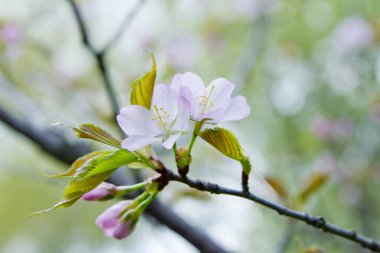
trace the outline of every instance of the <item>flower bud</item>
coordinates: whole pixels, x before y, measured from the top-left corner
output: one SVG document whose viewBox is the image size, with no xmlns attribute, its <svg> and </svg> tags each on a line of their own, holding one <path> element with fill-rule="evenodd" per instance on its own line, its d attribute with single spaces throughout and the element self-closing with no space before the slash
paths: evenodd
<svg viewBox="0 0 380 253">
<path fill-rule="evenodd" d="M 117 187 L 114 185 L 109 183 L 103 182 L 101 184 L 96 187 L 96 188 L 85 194 L 82 197 L 84 200 L 89 201 L 104 200 L 112 198 L 114 193 L 117 191 Z"/>
<path fill-rule="evenodd" d="M 117 239 L 122 239 L 126 237 L 133 232 L 135 226 L 139 218 L 134 218 L 124 221 L 122 219 L 122 213 L 126 210 L 131 206 L 134 201 L 132 200 L 124 200 L 126 201 L 121 201 L 107 209 L 97 218 L 96 223 L 103 231 L 105 235 L 109 237 L 113 237 Z"/>
<path fill-rule="evenodd" d="M 186 176 L 189 170 L 189 166 L 192 160 L 190 152 L 188 149 L 179 148 L 178 150 L 178 154 L 176 157 L 176 161 L 177 167 L 179 172 L 182 177 Z"/>
</svg>

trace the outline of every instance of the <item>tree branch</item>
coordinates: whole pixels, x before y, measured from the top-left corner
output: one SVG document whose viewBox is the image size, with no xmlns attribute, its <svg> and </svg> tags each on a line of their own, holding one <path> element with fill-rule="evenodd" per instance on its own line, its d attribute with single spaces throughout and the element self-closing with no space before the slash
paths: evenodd
<svg viewBox="0 0 380 253">
<path fill-rule="evenodd" d="M 104 46 L 100 51 L 101 52 L 105 54 L 107 52 L 120 40 L 125 32 L 132 22 L 135 17 L 143 6 L 145 4 L 146 0 L 141 0 L 137 2 L 135 6 L 125 18 L 113 36 Z"/>
<path fill-rule="evenodd" d="M 74 15 L 76 21 L 78 25 L 82 43 L 89 51 L 94 57 L 95 61 L 104 83 L 107 94 L 110 99 L 112 110 L 113 115 L 115 118 L 118 113 L 120 108 L 116 94 L 113 87 L 111 83 L 111 79 L 107 68 L 105 62 L 104 58 L 106 51 L 97 51 L 92 45 L 89 36 L 84 20 L 79 9 L 73 0 L 68 0 L 68 2 Z"/>
<path fill-rule="evenodd" d="M 76 19 L 84 46 L 87 48 L 94 57 L 103 80 L 105 87 L 111 103 L 115 120 L 120 108 L 112 85 L 111 80 L 107 66 L 105 63 L 105 56 L 109 49 L 117 43 L 138 12 L 147 0 L 140 0 L 132 11 L 126 17 L 114 35 L 102 49 L 98 51 L 92 46 L 85 24 L 80 11 L 74 2 L 74 0 L 68 0 L 68 1 Z M 156 200 L 151 203 L 147 209 L 147 213 L 149 214 L 168 227 L 179 234 L 185 239 L 187 240 L 202 252 L 219 253 L 228 252 L 213 241 L 206 234 L 187 223 L 180 217 L 171 210 L 163 205 L 161 202 Z"/>
<path fill-rule="evenodd" d="M 352 241 L 374 252 L 380 252 L 380 243 L 372 239 L 362 235 L 353 230 L 346 230 L 338 226 L 328 222 L 322 217 L 313 216 L 307 213 L 300 212 L 280 205 L 262 198 L 250 192 L 245 193 L 245 192 L 220 186 L 216 184 L 199 180 L 193 180 L 188 178 L 184 178 L 176 174 L 169 170 L 164 169 L 163 175 L 170 181 L 175 181 L 183 183 L 189 186 L 189 187 L 197 189 L 201 191 L 206 191 L 215 194 L 220 194 L 236 196 L 250 200 L 278 212 L 279 215 L 283 215 L 303 222 L 309 225 L 319 229 L 327 233 L 333 234 Z"/>
<path fill-rule="evenodd" d="M 62 135 L 52 131 L 43 130 L 35 126 L 30 122 L 23 122 L 15 118 L 0 107 L 0 121 L 2 121 L 12 129 L 20 133 L 32 141 L 48 154 L 67 164 L 71 164 L 79 157 L 89 153 L 91 150 L 87 145 L 79 144 L 74 144 L 68 143 Z M 229 252 L 216 243 L 206 234 L 201 230 L 192 226 L 176 214 L 170 208 L 159 201 L 156 200 L 147 208 L 146 213 L 178 234 L 194 246 L 201 252 L 210 253 L 227 253 Z M 128 184 L 125 180 L 120 177 L 111 177 L 109 182 L 118 185 L 124 185 Z"/>
</svg>

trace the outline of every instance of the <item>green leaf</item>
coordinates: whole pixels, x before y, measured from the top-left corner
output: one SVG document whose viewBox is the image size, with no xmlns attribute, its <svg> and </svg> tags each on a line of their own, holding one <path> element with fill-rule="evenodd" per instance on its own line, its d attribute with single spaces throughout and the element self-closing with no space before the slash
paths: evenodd
<svg viewBox="0 0 380 253">
<path fill-rule="evenodd" d="M 231 158 L 240 162 L 242 166 L 245 175 L 249 175 L 252 166 L 248 157 L 244 155 L 244 152 L 240 144 L 234 134 L 230 131 L 226 129 L 218 127 L 213 127 L 215 128 L 210 128 L 203 131 L 198 134 L 204 140 L 213 146 L 222 153 L 227 156 Z"/>
<path fill-rule="evenodd" d="M 137 162 L 141 162 L 135 154 L 129 151 L 124 149 L 120 149 L 109 154 L 108 155 L 99 157 L 100 158 L 93 159 L 85 169 L 85 173 L 81 174 L 81 178 L 89 178 L 107 171 L 116 168 L 116 169 L 123 165 L 126 165 Z"/>
<path fill-rule="evenodd" d="M 47 210 L 35 213 L 33 215 L 41 214 L 47 212 L 60 208 L 68 207 L 72 205 L 86 193 L 90 191 L 104 181 L 117 169 L 121 166 L 139 161 L 137 156 L 133 153 L 123 149 L 115 151 L 105 151 L 93 152 L 78 159 L 66 173 L 56 175 L 56 176 L 66 178 L 71 177 L 69 184 L 65 189 L 63 195 L 63 200 Z"/>
<path fill-rule="evenodd" d="M 235 160 L 240 161 L 244 160 L 246 157 L 244 154 L 243 150 L 234 134 L 228 130 L 223 128 L 216 127 L 210 128 L 203 131 L 198 134 L 204 140 L 213 146 L 222 153 L 227 156 Z"/>
<path fill-rule="evenodd" d="M 112 153 L 114 151 L 97 151 L 85 155 L 77 159 L 66 172 L 50 175 L 42 173 L 45 177 L 52 178 L 72 179 L 73 178 L 80 175 L 83 171 L 89 164 L 92 160 L 101 157 L 103 157 Z"/>
<path fill-rule="evenodd" d="M 73 128 L 74 131 L 79 138 L 91 139 L 117 148 L 121 148 L 121 142 L 112 136 L 111 134 L 104 130 L 99 127 L 92 124 L 81 124 L 79 128 Z"/>
<path fill-rule="evenodd" d="M 156 74 L 156 64 L 153 53 L 152 55 L 151 53 L 152 62 L 152 66 L 151 70 L 141 77 L 132 82 L 131 87 L 132 85 L 132 90 L 131 94 L 130 103 L 133 105 L 140 105 L 145 107 L 150 110 L 152 96 L 155 82 Z"/>
<path fill-rule="evenodd" d="M 86 193 L 92 190 L 97 187 L 100 183 L 104 182 L 117 168 L 104 172 L 95 176 L 91 177 L 81 180 L 71 180 L 69 184 L 65 189 L 63 195 L 63 200 L 58 203 L 52 207 L 48 209 L 41 211 L 33 213 L 32 216 L 37 215 L 52 211 L 61 208 L 66 208 L 71 206 Z"/>
</svg>

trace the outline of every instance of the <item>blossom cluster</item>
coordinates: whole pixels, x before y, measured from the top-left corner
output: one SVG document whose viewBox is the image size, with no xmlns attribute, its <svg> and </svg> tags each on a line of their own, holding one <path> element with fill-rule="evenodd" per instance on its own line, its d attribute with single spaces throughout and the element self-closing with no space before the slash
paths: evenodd
<svg viewBox="0 0 380 253">
<path fill-rule="evenodd" d="M 185 133 L 189 126 L 189 120 L 214 124 L 218 124 L 219 122 L 240 120 L 248 116 L 250 112 L 250 108 L 247 103 L 246 99 L 242 96 L 231 96 L 235 86 L 233 83 L 223 78 L 214 79 L 206 88 L 200 76 L 190 72 L 182 74 L 176 74 L 173 79 L 170 85 L 162 84 L 157 84 L 154 88 L 150 110 L 140 105 L 134 105 L 123 107 L 117 117 L 117 121 L 122 129 L 128 136 L 122 143 L 122 147 L 130 151 L 135 151 L 148 145 L 155 143 L 161 143 L 166 149 L 171 149 L 181 134 Z"/>
<path fill-rule="evenodd" d="M 249 115 L 250 109 L 245 98 L 241 96 L 231 96 L 236 85 L 223 78 L 214 79 L 206 88 L 200 77 L 193 73 L 188 72 L 183 74 L 176 74 L 170 85 L 160 84 L 155 85 L 151 99 L 151 105 L 149 109 L 141 105 L 131 105 L 122 108 L 117 118 L 118 123 L 127 136 L 121 143 L 122 148 L 133 152 L 154 143 L 160 143 L 167 149 L 171 149 L 182 134 L 186 133 L 191 120 L 198 122 L 201 126 L 205 123 L 216 124 L 226 121 L 233 121 L 243 119 Z M 82 196 L 88 201 L 109 199 L 149 185 L 149 189 L 133 200 L 121 201 L 103 212 L 96 221 L 97 225 L 104 231 L 105 235 L 119 239 L 127 237 L 133 230 L 140 215 L 157 193 L 157 186 L 153 180 L 149 183 L 142 183 L 131 186 L 117 186 L 103 182 L 98 187 Z M 180 149 L 176 158 L 178 168 L 183 170 L 191 161 L 190 153 L 186 158 L 184 150 Z"/>
</svg>

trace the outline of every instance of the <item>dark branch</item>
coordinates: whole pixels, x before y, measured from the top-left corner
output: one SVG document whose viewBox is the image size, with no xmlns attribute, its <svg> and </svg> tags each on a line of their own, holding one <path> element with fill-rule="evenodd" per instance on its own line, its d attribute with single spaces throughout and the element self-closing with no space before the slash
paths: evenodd
<svg viewBox="0 0 380 253">
<path fill-rule="evenodd" d="M 67 164 L 73 163 L 77 158 L 90 152 L 91 150 L 88 146 L 81 144 L 71 144 L 67 142 L 63 136 L 55 132 L 43 130 L 35 126 L 30 122 L 23 122 L 15 118 L 0 107 L 0 121 L 2 121 L 12 129 L 20 133 L 32 141 L 48 154 Z M 156 200 L 147 208 L 147 214 L 154 218 L 159 222 L 163 224 L 181 236 L 195 247 L 201 252 L 210 253 L 227 253 L 227 251 L 217 244 L 206 234 L 202 231 L 190 225 L 175 213 L 167 206 Z M 117 185 L 121 184 L 125 185 L 129 183 L 120 177 L 111 177 L 109 182 Z"/>
<path fill-rule="evenodd" d="M 322 217 L 314 216 L 285 207 L 262 198 L 250 192 L 246 193 L 240 190 L 236 190 L 220 186 L 216 184 L 198 180 L 192 180 L 188 178 L 184 178 L 175 174 L 169 170 L 164 170 L 165 175 L 169 181 L 175 181 L 183 183 L 191 187 L 202 191 L 206 191 L 215 194 L 222 194 L 235 196 L 251 200 L 273 210 L 277 211 L 280 214 L 298 220 L 302 221 L 309 225 L 319 229 L 327 233 L 333 234 L 346 239 L 350 240 L 359 244 L 365 248 L 367 248 L 374 252 L 380 252 L 380 243 L 370 238 L 368 238 L 352 230 L 346 230 L 333 224 L 329 223 Z"/>
<path fill-rule="evenodd" d="M 90 42 L 89 35 L 86 28 L 85 23 L 81 14 L 74 1 L 75 0 L 68 0 L 69 3 L 74 15 L 78 25 L 80 33 L 82 43 L 92 52 L 95 52 L 95 50 Z"/>
<path fill-rule="evenodd" d="M 141 0 L 124 20 L 118 30 L 101 51 L 95 50 L 90 41 L 85 24 L 80 11 L 74 2 L 74 0 L 68 0 L 69 2 L 75 18 L 78 24 L 83 44 L 90 52 L 94 56 L 112 106 L 114 116 L 115 120 L 120 108 L 111 81 L 108 69 L 105 63 L 105 56 L 109 49 L 116 44 L 132 21 L 135 16 L 147 0 Z M 171 229 L 179 234 L 202 252 L 219 253 L 228 252 L 208 237 L 208 235 L 187 223 L 180 217 L 176 215 L 173 211 L 163 205 L 163 204 L 156 200 L 150 204 L 147 210 L 147 213 Z"/>
<path fill-rule="evenodd" d="M 113 87 L 111 83 L 111 79 L 105 62 L 104 55 L 105 57 L 105 52 L 98 52 L 92 45 L 89 38 L 89 35 L 86 28 L 84 20 L 79 9 L 73 0 L 68 0 L 76 21 L 78 25 L 82 41 L 84 45 L 94 57 L 99 71 L 103 80 L 103 82 L 111 104 L 113 115 L 115 118 L 118 113 L 120 108 L 116 94 Z"/>
<path fill-rule="evenodd" d="M 143 6 L 145 4 L 146 0 L 141 0 L 137 2 L 135 6 L 125 18 L 117 30 L 114 35 L 105 45 L 100 51 L 101 52 L 105 54 L 107 52 L 120 40 L 129 26 L 130 25 L 137 14 Z"/>
</svg>

